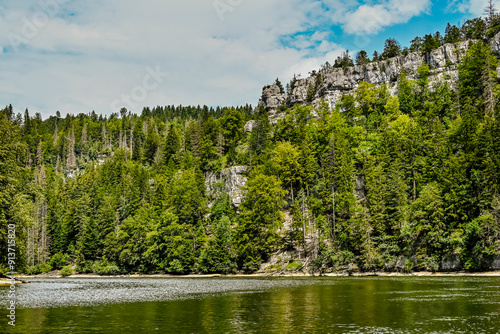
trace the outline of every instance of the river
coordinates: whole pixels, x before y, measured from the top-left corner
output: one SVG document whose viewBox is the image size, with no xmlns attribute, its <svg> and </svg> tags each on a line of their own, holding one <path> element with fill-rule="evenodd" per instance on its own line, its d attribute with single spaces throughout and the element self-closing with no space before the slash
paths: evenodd
<svg viewBox="0 0 500 334">
<path fill-rule="evenodd" d="M 0 287 L 0 298 L 2 302 L 0 333 L 195 333 L 500 333 L 500 277 L 353 277 L 247 278 L 229 278 L 98 278 L 32 279 L 30 283 L 16 287 L 17 306 L 15 328 L 7 324 L 8 287 Z"/>
</svg>

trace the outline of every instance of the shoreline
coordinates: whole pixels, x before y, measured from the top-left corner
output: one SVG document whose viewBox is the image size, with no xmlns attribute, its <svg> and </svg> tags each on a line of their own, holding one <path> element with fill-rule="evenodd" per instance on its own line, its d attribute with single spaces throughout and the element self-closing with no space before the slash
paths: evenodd
<svg viewBox="0 0 500 334">
<path fill-rule="evenodd" d="M 13 278 L 19 279 L 42 278 L 119 278 L 265 278 L 290 277 L 288 278 L 299 277 L 500 277 L 500 271 L 489 271 L 487 272 L 424 272 L 403 273 L 395 272 L 377 272 L 349 273 L 342 272 L 334 273 L 318 273 L 288 272 L 263 273 L 245 274 L 231 274 L 227 275 L 219 274 L 194 274 L 182 275 L 160 274 L 137 274 L 115 275 L 77 274 L 64 277 L 58 274 L 53 273 L 34 275 L 12 275 Z M 3 280 L 0 280 L 0 286 L 5 286 Z"/>
</svg>

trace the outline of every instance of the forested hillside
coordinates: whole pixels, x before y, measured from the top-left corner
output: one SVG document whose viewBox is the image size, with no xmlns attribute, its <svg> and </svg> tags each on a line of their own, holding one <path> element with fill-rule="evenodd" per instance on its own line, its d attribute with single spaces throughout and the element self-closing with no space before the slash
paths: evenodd
<svg viewBox="0 0 500 334">
<path fill-rule="evenodd" d="M 285 115 L 272 127 L 265 108 L 158 107 L 135 115 L 125 110 L 107 117 L 93 114 L 62 117 L 58 115 L 42 120 L 40 115 L 20 114 L 7 107 L 0 114 L 0 245 L 3 271 L 7 272 L 7 225 L 16 224 L 16 270 L 37 273 L 75 264 L 77 272 L 112 273 L 226 273 L 255 271 L 274 254 L 273 258 L 281 257 L 283 268 L 296 269 L 305 264 L 313 271 L 334 270 L 356 265 L 362 270 L 436 270 L 445 269 L 486 270 L 500 254 L 500 114 L 497 60 L 487 43 L 487 22 L 484 27 L 482 36 L 465 36 L 458 30 L 461 39 L 474 39 L 458 66 L 458 82 L 428 83 L 429 67 L 425 62 L 418 68 L 418 80 L 410 80 L 404 72 L 398 78 L 396 95 L 392 97 L 386 84 L 378 85 L 361 82 L 354 94 L 345 94 L 333 109 L 325 101 L 315 105 L 280 106 Z M 242 204 L 236 208 L 226 191 L 211 191 L 224 184 L 207 185 L 207 176 L 234 166 L 249 166 Z M 254 120 L 251 131 L 245 131 L 245 123 Z"/>
</svg>

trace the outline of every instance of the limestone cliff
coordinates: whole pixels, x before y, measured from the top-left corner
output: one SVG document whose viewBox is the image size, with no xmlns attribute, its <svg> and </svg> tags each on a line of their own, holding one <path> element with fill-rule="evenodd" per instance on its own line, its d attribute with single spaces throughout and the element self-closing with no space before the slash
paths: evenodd
<svg viewBox="0 0 500 334">
<path fill-rule="evenodd" d="M 205 186 L 207 194 L 214 198 L 218 195 L 219 192 L 224 192 L 228 194 L 234 206 L 239 207 L 244 196 L 243 187 L 247 180 L 246 174 L 250 168 L 246 166 L 235 166 L 230 168 L 224 169 L 220 172 L 211 172 L 205 175 Z"/>
<path fill-rule="evenodd" d="M 443 80 L 448 81 L 453 88 L 458 81 L 458 65 L 461 59 L 465 55 L 468 48 L 473 41 L 467 41 L 457 44 L 445 44 L 429 53 L 413 52 L 406 55 L 392 58 L 359 66 L 344 68 L 322 68 L 314 75 L 296 80 L 288 93 L 281 94 L 278 85 L 272 85 L 264 87 L 259 105 L 265 107 L 273 124 L 281 116 L 278 112 L 280 106 L 284 105 L 290 107 L 296 104 L 304 104 L 309 103 L 316 104 L 323 98 L 332 108 L 344 93 L 353 93 L 361 81 L 378 85 L 386 83 L 392 95 L 397 94 L 397 82 L 402 71 L 406 73 L 409 79 L 417 79 L 417 69 L 422 63 L 427 63 L 431 69 L 429 79 L 431 87 Z M 500 57 L 500 32 L 489 42 L 494 53 Z M 312 86 L 316 86 L 316 91 L 313 97 L 308 95 L 308 88 Z M 317 77 L 321 77 L 318 84 Z"/>
</svg>

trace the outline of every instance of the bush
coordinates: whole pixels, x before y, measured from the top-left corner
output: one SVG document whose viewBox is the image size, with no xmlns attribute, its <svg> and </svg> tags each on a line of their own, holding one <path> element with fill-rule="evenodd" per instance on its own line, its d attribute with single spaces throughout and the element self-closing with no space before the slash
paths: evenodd
<svg viewBox="0 0 500 334">
<path fill-rule="evenodd" d="M 27 273 L 30 275 L 36 275 L 46 273 L 51 271 L 52 270 L 52 266 L 50 264 L 46 263 L 41 263 L 34 266 L 28 268 Z"/>
<path fill-rule="evenodd" d="M 93 266 L 94 262 L 92 261 L 86 261 L 85 266 L 83 268 L 83 272 L 86 273 L 92 273 L 93 271 Z"/>
<path fill-rule="evenodd" d="M 413 267 L 413 261 L 411 259 L 407 259 L 405 262 L 403 271 L 409 273 L 412 271 Z"/>
<path fill-rule="evenodd" d="M 70 266 L 65 266 L 65 268 L 64 266 L 60 272 L 61 276 L 66 277 L 72 275 L 74 273 L 72 267 Z"/>
<path fill-rule="evenodd" d="M 334 248 L 324 248 L 320 253 L 314 264 L 314 268 L 322 270 L 323 269 L 330 268 L 335 270 L 339 270 L 343 268 L 352 263 L 356 263 L 356 258 L 352 252 L 346 250 L 340 251 Z"/>
<path fill-rule="evenodd" d="M 293 271 L 297 271 L 303 268 L 303 263 L 300 261 L 292 261 L 286 266 L 286 270 Z"/>
<path fill-rule="evenodd" d="M 255 272 L 260 269 L 260 264 L 263 262 L 259 259 L 253 259 L 252 257 L 248 256 L 245 260 L 242 268 L 245 272 L 249 273 L 251 272 Z"/>
<path fill-rule="evenodd" d="M 183 274 L 187 271 L 186 270 L 182 262 L 178 259 L 175 259 L 169 263 L 169 266 L 167 271 L 172 274 Z"/>
<path fill-rule="evenodd" d="M 69 264 L 69 255 L 60 253 L 56 253 L 58 254 L 53 255 L 49 262 L 53 269 L 57 269 L 58 270 Z"/>
<path fill-rule="evenodd" d="M 116 264 L 114 263 L 110 263 L 105 259 L 101 260 L 103 261 L 95 261 L 92 265 L 91 270 L 88 270 L 95 274 L 102 275 L 115 275 L 120 274 L 120 270 Z"/>
<path fill-rule="evenodd" d="M 120 270 L 117 265 L 113 263 L 114 264 L 108 264 L 108 265 L 101 268 L 100 274 L 103 275 L 115 275 L 120 274 Z"/>
</svg>

